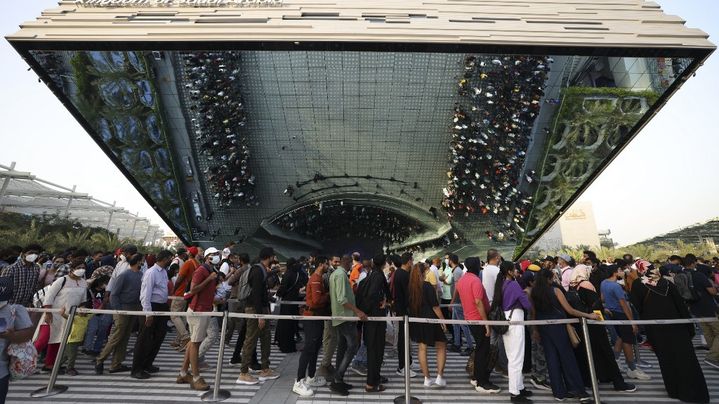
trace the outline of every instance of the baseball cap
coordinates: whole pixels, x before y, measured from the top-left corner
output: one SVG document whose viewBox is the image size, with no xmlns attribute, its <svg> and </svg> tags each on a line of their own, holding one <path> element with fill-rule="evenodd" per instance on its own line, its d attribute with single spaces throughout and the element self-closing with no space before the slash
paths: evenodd
<svg viewBox="0 0 719 404">
<path fill-rule="evenodd" d="M 561 259 L 569 263 L 571 261 L 571 257 L 569 255 L 565 254 L 561 254 L 556 257 L 560 259 Z"/>
<path fill-rule="evenodd" d="M 220 251 L 214 247 L 210 247 L 204 251 L 204 257 L 206 257 L 209 255 L 219 253 Z"/>
<path fill-rule="evenodd" d="M 222 251 L 222 258 L 226 258 L 231 254 L 231 250 L 228 248 L 224 248 Z"/>
</svg>

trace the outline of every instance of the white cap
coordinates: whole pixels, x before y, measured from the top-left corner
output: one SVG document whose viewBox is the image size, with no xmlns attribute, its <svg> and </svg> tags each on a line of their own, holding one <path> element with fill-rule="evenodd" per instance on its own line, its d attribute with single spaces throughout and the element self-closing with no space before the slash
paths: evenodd
<svg viewBox="0 0 719 404">
<path fill-rule="evenodd" d="M 224 248 L 222 251 L 222 256 L 223 258 L 227 258 L 231 253 L 231 250 L 228 248 Z"/>
<path fill-rule="evenodd" d="M 209 255 L 219 253 L 219 250 L 214 247 L 209 247 L 211 248 L 206 249 L 204 253 L 204 257 L 206 257 Z"/>
</svg>

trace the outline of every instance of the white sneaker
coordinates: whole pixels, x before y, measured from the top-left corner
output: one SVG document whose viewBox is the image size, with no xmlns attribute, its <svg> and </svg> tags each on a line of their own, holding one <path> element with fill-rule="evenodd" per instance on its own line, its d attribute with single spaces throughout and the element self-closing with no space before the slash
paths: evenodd
<svg viewBox="0 0 719 404">
<path fill-rule="evenodd" d="M 651 380 L 651 377 L 648 375 L 642 370 L 638 368 L 634 370 L 628 369 L 630 370 L 627 370 L 626 374 L 629 379 L 646 380 Z"/>
<path fill-rule="evenodd" d="M 305 385 L 309 386 L 310 387 L 322 387 L 326 386 L 327 382 L 325 378 L 322 376 L 317 375 L 313 378 L 307 377 L 305 380 Z"/>
<path fill-rule="evenodd" d="M 314 393 L 312 389 L 311 389 L 305 385 L 304 381 L 300 380 L 302 381 L 295 381 L 292 391 L 302 397 L 308 397 L 313 396 Z"/>
<path fill-rule="evenodd" d="M 423 382 L 424 387 L 432 387 L 433 383 L 433 382 L 429 377 L 425 377 L 424 380 L 424 384 Z"/>
<path fill-rule="evenodd" d="M 477 380 L 473 379 L 471 379 L 470 382 L 471 385 L 476 388 L 477 384 Z"/>
<path fill-rule="evenodd" d="M 396 373 L 397 375 L 403 377 L 405 376 L 405 369 L 400 369 L 396 371 Z M 409 377 L 412 378 L 416 377 L 417 375 L 418 374 L 414 371 L 410 369 L 409 370 Z"/>
<path fill-rule="evenodd" d="M 438 375 L 435 380 L 434 383 L 438 387 L 442 388 L 446 387 L 447 383 L 446 381 L 442 376 Z"/>
</svg>

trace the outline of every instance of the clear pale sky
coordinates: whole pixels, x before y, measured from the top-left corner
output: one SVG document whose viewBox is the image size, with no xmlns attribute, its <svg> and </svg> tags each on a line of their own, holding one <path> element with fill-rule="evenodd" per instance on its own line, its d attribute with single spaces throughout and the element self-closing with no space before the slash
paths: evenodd
<svg viewBox="0 0 719 404">
<path fill-rule="evenodd" d="M 719 56 L 715 55 L 680 90 L 584 194 L 580 199 L 592 201 L 599 229 L 611 229 L 614 240 L 622 245 L 642 240 L 654 235 L 719 216 L 719 187 L 716 180 L 719 137 L 716 126 L 717 98 L 719 94 Z M 78 190 L 108 202 L 117 201 L 118 205 L 149 218 L 155 223 L 167 228 L 150 207 L 47 88 L 44 84 L 38 83 L 36 73 L 27 71 L 27 66 L 6 41 L 2 39 L 0 46 L 0 59 L 2 63 L 0 108 L 2 119 L 0 165 L 16 161 L 18 170 L 29 171 L 42 178 L 67 186 L 78 185 Z M 690 27 L 699 28 L 710 34 L 712 41 L 716 43 L 719 37 L 719 0 L 657 0 L 667 13 L 682 16 Z M 0 16 L 0 32 L 4 35 L 15 32 L 21 22 L 35 19 L 43 9 L 57 6 L 57 0 L 9 0 Z"/>
</svg>

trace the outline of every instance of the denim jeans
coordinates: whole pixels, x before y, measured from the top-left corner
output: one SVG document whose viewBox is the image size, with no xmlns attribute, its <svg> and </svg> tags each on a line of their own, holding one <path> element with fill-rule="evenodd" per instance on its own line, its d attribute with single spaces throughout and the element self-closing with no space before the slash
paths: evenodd
<svg viewBox="0 0 719 404">
<path fill-rule="evenodd" d="M 470 349 L 474 346 L 474 338 L 470 332 L 469 327 L 465 324 L 453 324 L 453 343 L 456 347 L 461 348 L 462 346 L 462 341 L 460 331 L 465 335 L 466 340 L 467 348 Z M 462 306 L 453 306 L 452 309 L 452 320 L 465 320 Z"/>
<path fill-rule="evenodd" d="M 111 314 L 104 314 L 100 315 L 95 315 L 90 318 L 88 322 L 88 326 L 84 340 L 84 349 L 87 351 L 100 352 L 107 340 L 111 323 L 112 325 L 113 318 Z"/>
<path fill-rule="evenodd" d="M 343 382 L 345 373 L 358 349 L 359 343 L 357 330 L 357 326 L 355 322 L 346 322 L 334 327 L 336 331 L 338 340 L 337 349 L 337 366 L 334 378 L 335 382 Z"/>
</svg>

